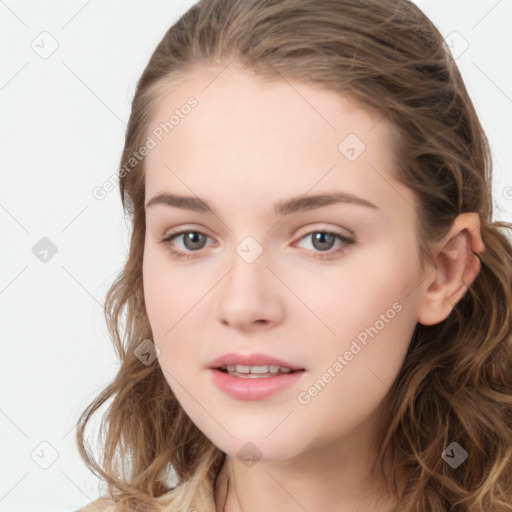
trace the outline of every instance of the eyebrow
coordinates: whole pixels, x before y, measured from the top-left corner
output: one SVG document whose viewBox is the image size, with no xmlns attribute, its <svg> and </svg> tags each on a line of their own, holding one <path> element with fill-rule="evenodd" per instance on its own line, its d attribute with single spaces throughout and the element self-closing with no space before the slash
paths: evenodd
<svg viewBox="0 0 512 512">
<path fill-rule="evenodd" d="M 345 192 L 335 192 L 308 196 L 300 196 L 281 201 L 274 205 L 274 212 L 282 216 L 294 213 L 311 210 L 338 203 L 351 204 L 362 206 L 374 209 L 378 209 L 378 207 L 367 200 Z M 146 209 L 157 204 L 193 211 L 199 213 L 210 213 L 215 214 L 214 211 L 206 201 L 196 196 L 185 196 L 163 192 L 156 195 L 146 203 Z"/>
</svg>

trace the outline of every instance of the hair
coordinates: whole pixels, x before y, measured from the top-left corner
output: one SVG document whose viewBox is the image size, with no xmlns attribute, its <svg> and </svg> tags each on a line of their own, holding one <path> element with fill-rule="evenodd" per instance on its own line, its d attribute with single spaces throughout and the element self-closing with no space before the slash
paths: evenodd
<svg viewBox="0 0 512 512">
<path fill-rule="evenodd" d="M 416 232 L 422 265 L 435 261 L 430 245 L 447 234 L 459 214 L 473 212 L 479 215 L 485 250 L 479 257 L 482 270 L 446 319 L 431 327 L 417 323 L 404 363 L 388 395 L 387 418 L 377 443 L 379 461 L 391 456 L 393 463 L 386 477 L 390 489 L 400 500 L 400 511 L 511 512 L 512 508 L 512 247 L 509 236 L 512 223 L 493 221 L 492 161 L 488 142 L 458 68 L 439 31 L 418 7 L 408 0 L 201 0 L 184 13 L 166 32 L 137 83 L 121 159 L 121 168 L 143 144 L 149 133 L 149 120 L 164 93 L 188 76 L 209 66 L 225 67 L 231 62 L 268 80 L 295 80 L 349 97 L 386 118 L 394 129 L 395 178 L 412 190 L 417 201 Z M 145 233 L 145 188 L 143 158 L 128 172 L 119 171 L 119 185 L 124 211 L 132 223 L 131 242 L 127 261 L 106 295 L 104 312 L 121 367 L 113 380 L 81 414 L 76 432 L 79 453 L 92 472 L 107 483 L 112 512 L 138 510 L 186 510 L 200 506 L 202 511 L 215 510 L 207 499 L 227 456 L 200 431 L 183 410 L 166 381 L 158 363 L 143 365 L 134 352 L 142 340 L 153 339 L 143 296 L 142 268 Z M 101 420 L 102 459 L 97 463 L 84 443 L 85 428 L 93 415 L 112 398 Z M 442 459 L 442 453 L 453 440 L 466 450 L 469 457 L 455 470 Z M 404 489 L 398 489 L 398 471 L 406 469 L 410 476 Z M 173 472 L 177 484 L 171 488 L 168 479 Z M 108 502 L 101 499 L 85 509 Z"/>
</svg>

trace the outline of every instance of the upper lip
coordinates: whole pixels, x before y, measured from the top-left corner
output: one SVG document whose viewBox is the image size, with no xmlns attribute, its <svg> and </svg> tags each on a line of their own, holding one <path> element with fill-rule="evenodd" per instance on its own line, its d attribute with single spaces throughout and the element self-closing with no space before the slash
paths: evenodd
<svg viewBox="0 0 512 512">
<path fill-rule="evenodd" d="M 297 366 L 280 359 L 264 353 L 256 353 L 248 354 L 229 352 L 217 358 L 210 363 L 209 368 L 217 369 L 222 366 L 233 365 L 255 366 L 270 365 L 278 366 L 288 368 L 292 370 L 303 370 L 304 368 Z"/>
</svg>

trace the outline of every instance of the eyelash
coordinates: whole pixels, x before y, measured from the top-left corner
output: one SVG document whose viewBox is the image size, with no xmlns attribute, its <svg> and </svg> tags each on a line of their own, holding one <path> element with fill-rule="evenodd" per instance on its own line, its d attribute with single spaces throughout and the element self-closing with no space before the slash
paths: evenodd
<svg viewBox="0 0 512 512">
<path fill-rule="evenodd" d="M 325 230 L 316 230 L 305 234 L 299 240 L 299 241 L 313 234 L 319 233 L 333 235 L 344 244 L 336 249 L 325 251 L 310 251 L 318 254 L 318 259 L 324 260 L 329 259 L 335 255 L 343 253 L 347 248 L 349 246 L 355 243 L 355 240 L 345 236 L 338 232 Z M 196 257 L 194 253 L 198 253 L 202 250 L 193 251 L 188 253 L 183 253 L 172 248 L 171 243 L 173 239 L 185 234 L 192 233 L 198 233 L 206 236 L 209 238 L 206 234 L 196 230 L 185 230 L 176 233 L 172 233 L 160 240 L 160 243 L 167 247 L 173 258 L 184 260 L 190 259 Z"/>
</svg>

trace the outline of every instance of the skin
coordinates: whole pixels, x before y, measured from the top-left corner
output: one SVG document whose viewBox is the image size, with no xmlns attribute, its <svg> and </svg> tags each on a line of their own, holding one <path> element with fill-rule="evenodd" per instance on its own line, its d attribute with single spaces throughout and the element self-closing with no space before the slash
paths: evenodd
<svg viewBox="0 0 512 512">
<path fill-rule="evenodd" d="M 415 235 L 416 208 L 413 193 L 393 179 L 392 126 L 349 98 L 304 83 L 268 82 L 233 64 L 226 68 L 202 68 L 162 96 L 148 126 L 155 127 L 193 95 L 200 103 L 146 157 L 146 203 L 160 192 L 199 196 L 213 207 L 216 215 L 193 212 L 159 204 L 147 207 L 143 273 L 146 306 L 165 379 L 190 418 L 227 456 L 215 492 L 216 509 L 229 512 L 271 510 L 286 512 L 332 509 L 348 512 L 392 510 L 393 500 L 385 494 L 379 495 L 384 483 L 367 478 L 375 457 L 374 441 L 387 392 L 399 372 L 417 321 L 429 326 L 445 319 L 481 269 L 476 254 L 483 250 L 477 214 L 459 215 L 450 232 L 434 246 L 436 265 L 421 269 Z M 213 384 L 207 367 L 212 360 L 229 351 L 268 353 L 306 369 L 298 383 L 260 401 L 232 399 Z M 298 402 L 298 394 L 308 390 L 350 347 L 353 340 L 397 303 L 402 309 L 306 404 Z M 281 199 L 341 190 L 372 202 L 377 209 L 347 203 L 281 216 L 273 213 L 273 205 Z M 351 132 L 364 142 L 366 149 L 352 162 L 337 147 Z M 198 250 L 181 236 L 164 246 L 160 239 L 180 229 L 203 233 L 208 236 Z M 251 264 L 239 256 L 235 249 L 248 236 L 253 236 L 263 251 Z M 314 243 L 314 233 L 329 230 L 356 239 L 348 246 L 338 239 L 320 245 Z M 250 441 L 262 456 L 250 467 L 236 455 Z M 173 258 L 169 248 L 194 256 L 186 261 Z"/>
</svg>

